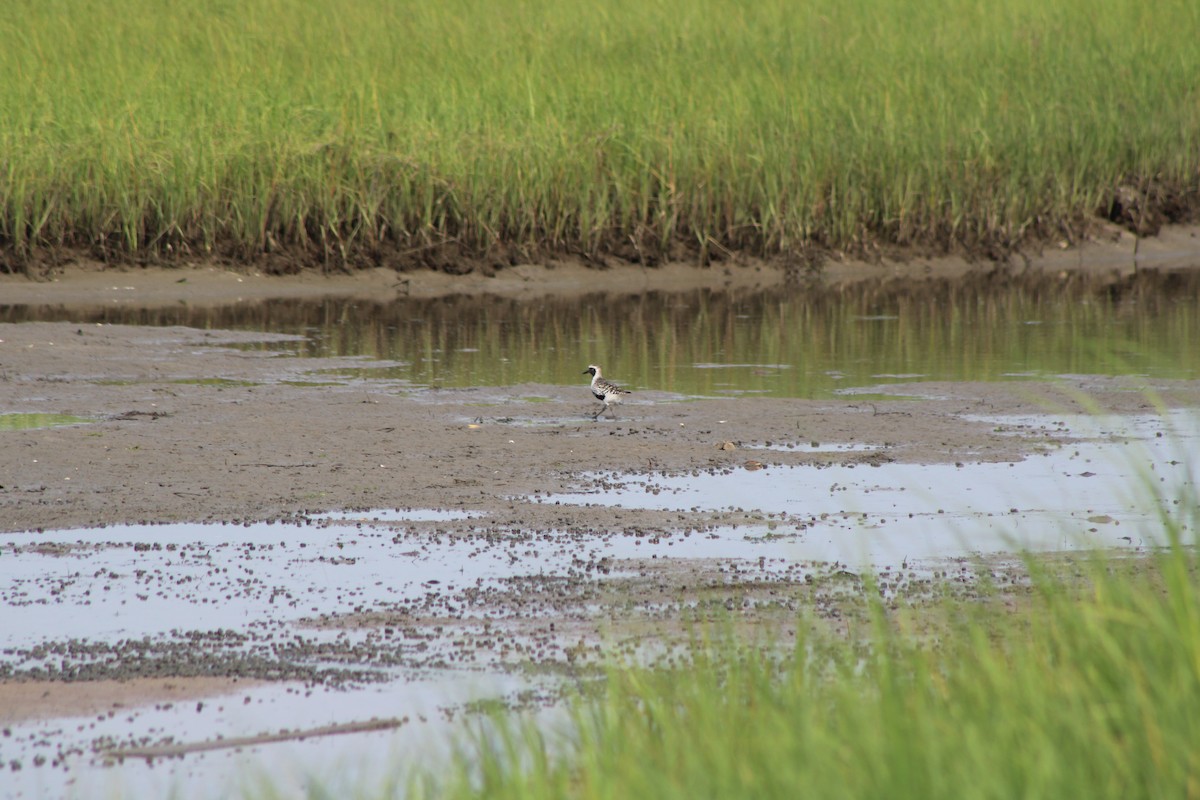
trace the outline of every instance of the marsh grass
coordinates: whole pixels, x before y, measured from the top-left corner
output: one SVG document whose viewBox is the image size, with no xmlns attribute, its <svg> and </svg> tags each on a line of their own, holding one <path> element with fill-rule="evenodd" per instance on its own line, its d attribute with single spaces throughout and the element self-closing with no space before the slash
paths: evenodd
<svg viewBox="0 0 1200 800">
<path fill-rule="evenodd" d="M 1200 789 L 1200 757 L 1194 745 L 1200 735 L 1200 609 L 1193 553 L 1177 548 L 1141 564 L 1103 560 L 1079 565 L 1070 576 L 1035 567 L 1034 594 L 1016 609 L 997 603 L 959 605 L 919 637 L 877 607 L 866 636 L 857 642 L 809 633 L 786 660 L 726 639 L 697 650 L 691 667 L 678 669 L 615 668 L 599 697 L 576 701 L 564 731 L 501 723 L 501 734 L 484 736 L 454 777 L 429 780 L 418 788 L 419 796 L 512 798 L 719 797 L 1195 797 Z"/>
<path fill-rule="evenodd" d="M 1200 6 L 1187 0 L 1043 3 L 1039 1 L 896 3 L 879 0 L 737 3 L 726 0 L 484 3 L 468 0 L 431 4 L 361 0 L 345 3 L 207 0 L 171 6 L 133 0 L 118 11 L 86 0 L 17 1 L 0 20 L 0 246 L 10 269 L 65 246 L 110 258 L 301 255 L 328 264 L 441 262 L 464 254 L 500 261 L 538 252 L 622 255 L 651 262 L 681 251 L 705 258 L 734 250 L 795 256 L 812 247 L 867 247 L 888 244 L 1002 249 L 1029 236 L 1072 237 L 1088 215 L 1113 211 L 1114 190 L 1125 185 L 1140 216 L 1183 213 L 1197 204 L 1200 125 Z"/>
<path fill-rule="evenodd" d="M 952 591 L 921 607 L 867 601 L 847 631 L 834 632 L 817 621 L 802 626 L 792 647 L 750 643 L 732 627 L 693 644 L 690 664 L 664 667 L 614 664 L 602 686 L 575 699 L 564 725 L 526 724 L 511 716 L 491 717 L 451 774 L 414 783 L 416 796 L 513 798 L 876 797 L 1197 797 L 1200 787 L 1200 596 L 1194 540 L 1200 505 L 1194 481 L 1170 495 L 1148 474 L 1140 491 L 1153 499 L 1165 547 L 1141 558 L 1095 552 L 1078 559 L 1026 556 L 1027 592 L 988 584 L 985 576 L 973 592 Z M 865 597 L 879 596 L 867 580 Z"/>
</svg>

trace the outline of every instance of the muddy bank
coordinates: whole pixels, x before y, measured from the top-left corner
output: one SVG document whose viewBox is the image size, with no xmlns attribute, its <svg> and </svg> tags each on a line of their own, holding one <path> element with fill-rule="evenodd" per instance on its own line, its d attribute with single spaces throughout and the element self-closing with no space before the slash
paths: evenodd
<svg viewBox="0 0 1200 800">
<path fill-rule="evenodd" d="M 113 266 L 86 260 L 68 261 L 35 278 L 0 273 L 0 305 L 58 305 L 70 307 L 151 307 L 179 304 L 202 307 L 277 298 L 309 299 L 334 296 L 386 301 L 400 297 L 434 297 L 455 294 L 493 294 L 511 297 L 572 296 L 596 293 L 629 294 L 656 291 L 685 291 L 702 288 L 724 291 L 764 289 L 791 284 L 834 287 L 866 281 L 953 279 L 996 272 L 1015 275 L 1073 276 L 1085 280 L 1121 280 L 1139 269 L 1200 270 L 1200 226 L 1166 226 L 1154 237 L 1143 238 L 1111 225 L 1083 244 L 1051 243 L 1039 249 L 1015 253 L 1003 261 L 947 256 L 927 257 L 915 252 L 898 253 L 869 261 L 830 255 L 817 263 L 798 265 L 740 257 L 705 266 L 680 261 L 649 267 L 615 259 L 604 265 L 576 260 L 556 260 L 460 274 L 431 269 L 400 272 L 390 269 L 367 269 L 346 273 L 325 273 L 309 269 L 284 277 L 246 266 L 194 262 L 168 267 Z"/>
</svg>

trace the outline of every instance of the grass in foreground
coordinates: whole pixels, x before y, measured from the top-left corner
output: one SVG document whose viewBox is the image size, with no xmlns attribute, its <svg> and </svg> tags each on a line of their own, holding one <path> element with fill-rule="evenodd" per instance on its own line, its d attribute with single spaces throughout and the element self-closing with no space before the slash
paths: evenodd
<svg viewBox="0 0 1200 800">
<path fill-rule="evenodd" d="M 1180 548 L 1145 561 L 1096 561 L 1069 575 L 1034 567 L 1035 594 L 1027 607 L 954 602 L 938 634 L 917 636 L 880 612 L 862 640 L 829 639 L 813 634 L 785 660 L 726 642 L 698 650 L 692 669 L 614 669 L 598 698 L 578 700 L 562 736 L 502 721 L 500 737 L 486 736 L 455 778 L 431 781 L 421 788 L 426 796 L 512 798 L 879 797 L 1200 797 L 1200 603 L 1194 551 Z"/>
<path fill-rule="evenodd" d="M 251 259 L 282 250 L 333 263 L 436 260 L 448 252 L 501 256 L 532 250 L 622 254 L 656 261 L 678 244 L 702 255 L 737 249 L 768 254 L 876 243 L 1003 246 L 1029 235 L 1070 235 L 1083 216 L 1109 209 L 1115 188 L 1128 184 L 1140 203 L 1178 214 L 1195 205 L 1200 181 L 1200 5 L 1187 0 L 1043 3 L 1039 1 L 895 3 L 884 0 L 739 3 L 719 0 L 506 3 L 265 0 L 167 5 L 135 0 L 113 9 L 87 0 L 17 0 L 0 25 L 0 267 L 22 268 L 43 252 L 70 246 L 108 257 L 231 255 Z"/>
</svg>

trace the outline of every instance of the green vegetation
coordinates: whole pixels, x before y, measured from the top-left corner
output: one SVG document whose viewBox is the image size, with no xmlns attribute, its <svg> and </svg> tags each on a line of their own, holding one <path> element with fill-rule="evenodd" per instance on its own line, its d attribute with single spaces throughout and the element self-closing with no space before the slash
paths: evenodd
<svg viewBox="0 0 1200 800">
<path fill-rule="evenodd" d="M 1200 4 L 1187 0 L 1043 3 L 1039 0 L 901 2 L 878 0 L 738 3 L 730 0 L 450 2 L 211 0 L 169 5 L 133 0 L 118 9 L 88 0 L 16 0 L 0 23 L 0 265 L 23 270 L 41 254 L 67 246 L 114 258 L 222 255 L 250 259 L 281 252 L 328 264 L 443 262 L 466 254 L 499 262 L 529 252 L 612 253 L 654 261 L 673 252 L 707 256 L 734 249 L 796 257 L 811 247 L 854 247 L 885 243 L 1001 248 L 1030 235 L 1072 236 L 1086 215 L 1108 212 L 1121 185 L 1156 218 L 1195 209 L 1200 172 Z"/>
<path fill-rule="evenodd" d="M 25 430 L 82 424 L 91 423 L 91 419 L 72 415 L 52 413 L 0 413 L 0 432 Z"/>
<path fill-rule="evenodd" d="M 846 638 L 811 632 L 786 659 L 727 641 L 697 650 L 693 666 L 672 669 L 614 668 L 599 696 L 575 701 L 568 724 L 556 733 L 499 716 L 499 735 L 481 735 L 451 778 L 426 779 L 424 796 L 510 798 L 726 797 L 749 798 L 839 797 L 853 798 L 1196 797 L 1200 787 L 1200 601 L 1194 551 L 1176 546 L 1170 553 L 1144 561 L 1097 561 L 1057 572 L 1036 567 L 1032 595 L 1014 603 L 949 600 L 920 624 L 877 606 L 865 628 Z"/>
</svg>

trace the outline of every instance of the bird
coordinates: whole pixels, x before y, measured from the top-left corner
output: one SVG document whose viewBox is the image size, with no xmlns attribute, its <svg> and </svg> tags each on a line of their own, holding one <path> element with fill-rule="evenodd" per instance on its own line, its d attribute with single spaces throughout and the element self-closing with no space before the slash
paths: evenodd
<svg viewBox="0 0 1200 800">
<path fill-rule="evenodd" d="M 603 378 L 600 367 L 596 365 L 590 365 L 581 374 L 590 374 L 592 378 L 590 386 L 591 392 L 598 400 L 602 401 L 603 405 L 593 417 L 594 421 L 606 410 L 611 413 L 615 420 L 616 416 L 613 406 L 621 402 L 623 395 L 630 394 L 629 390 L 624 389 Z"/>
</svg>

